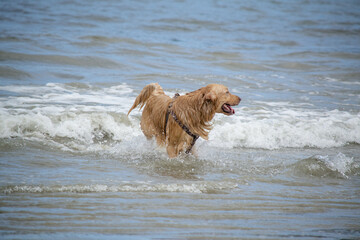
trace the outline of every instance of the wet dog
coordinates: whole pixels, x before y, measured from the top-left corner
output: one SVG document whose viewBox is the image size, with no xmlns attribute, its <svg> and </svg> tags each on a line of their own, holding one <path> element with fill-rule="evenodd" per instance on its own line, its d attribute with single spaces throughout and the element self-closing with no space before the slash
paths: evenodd
<svg viewBox="0 0 360 240">
<path fill-rule="evenodd" d="M 192 148 L 196 140 L 200 137 L 207 140 L 209 132 L 212 127 L 210 122 L 216 113 L 221 113 L 227 115 L 233 115 L 235 112 L 232 106 L 238 105 L 241 100 L 238 96 L 231 94 L 226 86 L 219 84 L 212 84 L 181 96 L 177 95 L 173 98 L 166 95 L 160 85 L 156 83 L 151 83 L 143 88 L 140 94 L 136 97 L 135 101 L 128 114 L 135 108 L 140 105 L 140 109 L 144 107 L 141 119 L 141 128 L 145 136 L 149 139 L 155 137 L 158 145 L 165 146 L 168 154 L 170 158 L 176 157 L 179 153 L 184 152 L 189 153 L 194 152 Z"/>
</svg>

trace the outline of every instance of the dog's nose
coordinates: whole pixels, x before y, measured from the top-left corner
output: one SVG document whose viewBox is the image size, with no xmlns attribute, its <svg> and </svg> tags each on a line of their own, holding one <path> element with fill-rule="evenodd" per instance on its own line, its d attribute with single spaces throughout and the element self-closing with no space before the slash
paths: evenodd
<svg viewBox="0 0 360 240">
<path fill-rule="evenodd" d="M 241 99 L 242 98 L 238 97 L 238 101 L 240 104 Z"/>
</svg>

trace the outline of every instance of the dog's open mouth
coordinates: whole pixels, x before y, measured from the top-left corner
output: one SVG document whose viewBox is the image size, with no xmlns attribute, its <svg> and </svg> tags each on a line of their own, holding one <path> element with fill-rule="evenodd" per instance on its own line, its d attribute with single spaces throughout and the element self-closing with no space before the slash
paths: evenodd
<svg viewBox="0 0 360 240">
<path fill-rule="evenodd" d="M 222 105 L 222 109 L 226 114 L 231 115 L 235 114 L 235 113 L 234 109 L 230 106 L 231 105 L 226 103 Z"/>
</svg>

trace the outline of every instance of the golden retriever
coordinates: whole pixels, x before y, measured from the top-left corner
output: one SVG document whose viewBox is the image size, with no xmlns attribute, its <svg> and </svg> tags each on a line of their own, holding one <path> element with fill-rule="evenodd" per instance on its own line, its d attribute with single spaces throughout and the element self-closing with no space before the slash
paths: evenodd
<svg viewBox="0 0 360 240">
<path fill-rule="evenodd" d="M 192 147 L 195 143 L 196 139 L 200 137 L 207 140 L 209 131 L 212 127 L 210 122 L 216 113 L 221 113 L 227 115 L 233 115 L 235 112 L 231 106 L 238 105 L 241 100 L 238 96 L 231 94 L 226 86 L 219 84 L 212 84 L 181 96 L 177 95 L 173 98 L 166 96 L 161 86 L 157 83 L 151 83 L 143 88 L 140 94 L 136 97 L 135 101 L 128 114 L 140 104 L 140 109 L 144 106 L 141 119 L 141 128 L 145 136 L 149 139 L 155 137 L 158 145 L 165 146 L 169 157 L 172 158 L 177 156 L 182 152 L 193 152 Z"/>
</svg>

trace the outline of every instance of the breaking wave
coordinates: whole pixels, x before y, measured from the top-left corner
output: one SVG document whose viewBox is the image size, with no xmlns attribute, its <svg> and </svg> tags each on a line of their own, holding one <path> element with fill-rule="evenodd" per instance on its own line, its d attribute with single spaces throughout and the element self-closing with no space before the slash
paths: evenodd
<svg viewBox="0 0 360 240">
<path fill-rule="evenodd" d="M 344 178 L 348 178 L 349 176 L 358 175 L 360 174 L 360 165 L 358 161 L 355 161 L 353 157 L 349 157 L 342 153 L 338 153 L 337 155 L 316 155 L 298 162 L 294 166 L 295 170 L 298 174 L 302 174 L 309 175 L 317 177 Z"/>
<path fill-rule="evenodd" d="M 276 149 L 285 148 L 302 148 L 306 147 L 317 148 L 323 148 L 338 147 L 353 143 L 360 144 L 360 115 L 336 110 L 324 112 L 305 109 L 290 109 L 286 107 L 271 109 L 253 109 L 244 107 L 238 110 L 239 114 L 235 119 L 231 119 L 226 122 L 219 120 L 211 133 L 209 144 L 215 146 L 223 145 L 229 148 L 239 147 L 248 148 Z"/>
<path fill-rule="evenodd" d="M 137 94 L 129 85 L 124 84 L 108 87 L 100 87 L 83 84 L 50 84 L 43 86 L 0 86 L 0 139 L 16 138 L 35 141 L 68 151 L 99 151 L 124 144 L 128 147 L 144 138 L 139 126 L 141 112 L 135 111 L 128 118 L 126 115 Z M 349 144 L 360 144 L 360 114 L 335 110 L 329 111 L 302 108 L 288 103 L 270 103 L 252 102 L 250 106 L 241 106 L 236 109 L 236 115 L 229 117 L 218 114 L 214 120 L 214 127 L 210 134 L 209 141 L 204 142 L 198 147 L 245 148 L 275 149 L 288 148 L 302 148 L 306 147 L 319 148 L 339 147 Z"/>
</svg>

